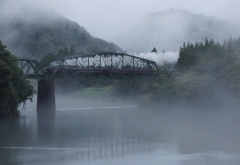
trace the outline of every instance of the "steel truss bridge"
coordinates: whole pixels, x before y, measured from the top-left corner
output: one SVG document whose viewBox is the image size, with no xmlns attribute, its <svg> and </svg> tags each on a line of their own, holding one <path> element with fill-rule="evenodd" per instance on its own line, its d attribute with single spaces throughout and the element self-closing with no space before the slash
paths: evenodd
<svg viewBox="0 0 240 165">
<path fill-rule="evenodd" d="M 131 77 L 152 76 L 155 72 L 157 68 L 156 62 L 124 53 L 95 53 L 93 54 L 85 54 L 62 58 L 58 59 L 51 63 L 49 67 L 44 69 L 39 65 L 38 61 L 31 59 L 18 59 L 19 65 L 28 79 L 46 79 L 51 80 L 59 78 L 78 78 L 99 77 L 112 78 Z"/>
</svg>

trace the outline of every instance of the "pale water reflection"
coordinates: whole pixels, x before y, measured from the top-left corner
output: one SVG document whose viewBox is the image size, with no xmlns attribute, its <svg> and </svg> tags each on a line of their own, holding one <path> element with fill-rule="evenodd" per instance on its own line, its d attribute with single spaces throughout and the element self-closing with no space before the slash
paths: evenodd
<svg viewBox="0 0 240 165">
<path fill-rule="evenodd" d="M 233 149 L 232 145 L 239 136 L 236 132 L 240 128 L 234 127 L 232 131 L 227 130 L 226 132 L 231 134 L 232 138 L 218 137 L 221 140 L 225 138 L 226 142 L 217 140 L 219 139 L 214 135 L 223 136 L 224 132 L 218 133 L 224 129 L 217 129 L 215 123 L 219 124 L 219 120 L 206 124 L 206 122 L 201 121 L 201 117 L 205 118 L 207 116 L 199 116 L 192 122 L 191 118 L 196 116 L 175 115 L 164 112 L 160 114 L 155 114 L 146 110 L 138 108 L 134 106 L 116 107 L 109 106 L 107 109 L 102 106 L 97 108 L 73 108 L 69 109 L 63 108 L 53 113 L 38 113 L 34 110 L 23 111 L 20 119 L 10 119 L 2 120 L 0 124 L 0 164 L 26 165 L 39 164 L 46 164 L 57 165 L 61 164 L 118 165 L 144 165 L 148 164 L 155 165 L 163 164 L 172 165 L 223 165 L 227 164 L 236 165 L 240 164 L 239 144 L 235 144 Z M 216 144 L 208 144 L 205 140 L 210 137 L 209 142 L 214 143 L 212 138 L 216 138 Z M 232 126 L 231 124 L 238 124 L 238 120 L 233 119 L 228 128 Z M 209 129 L 215 129 L 217 133 L 210 134 Z M 224 145 L 229 140 L 231 140 L 228 145 Z M 222 143 L 224 143 L 222 146 L 214 147 Z"/>
</svg>

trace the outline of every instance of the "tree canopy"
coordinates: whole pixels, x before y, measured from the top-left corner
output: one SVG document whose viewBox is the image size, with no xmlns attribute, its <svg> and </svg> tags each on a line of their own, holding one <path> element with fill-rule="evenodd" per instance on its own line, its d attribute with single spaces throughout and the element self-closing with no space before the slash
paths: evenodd
<svg viewBox="0 0 240 165">
<path fill-rule="evenodd" d="M 23 102 L 25 102 L 28 98 L 32 96 L 34 92 L 33 88 L 30 84 L 30 83 L 23 74 L 22 70 L 18 67 L 18 65 L 17 58 L 8 51 L 6 50 L 6 46 L 3 45 L 1 41 L 0 42 L 0 117 L 7 116 L 14 116 L 18 115 L 18 111 L 17 109 L 19 105 Z"/>
</svg>

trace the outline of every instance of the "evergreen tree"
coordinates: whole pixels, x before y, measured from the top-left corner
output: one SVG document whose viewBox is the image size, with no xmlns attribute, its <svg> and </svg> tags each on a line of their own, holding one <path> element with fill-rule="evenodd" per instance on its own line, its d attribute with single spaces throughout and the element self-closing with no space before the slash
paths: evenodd
<svg viewBox="0 0 240 165">
<path fill-rule="evenodd" d="M 153 53 L 157 53 L 157 49 L 154 47 L 151 52 Z"/>
<path fill-rule="evenodd" d="M 70 55 L 74 55 L 76 53 L 74 47 L 72 45 L 69 52 Z"/>
<path fill-rule="evenodd" d="M 229 42 L 232 44 L 233 43 L 233 39 L 231 35 L 230 34 L 228 41 Z"/>
<path fill-rule="evenodd" d="M 208 48 L 209 46 L 209 42 L 207 38 L 205 40 L 205 47 Z"/>
<path fill-rule="evenodd" d="M 232 53 L 234 52 L 232 45 L 233 42 L 228 42 L 227 51 L 227 52 Z"/>
</svg>

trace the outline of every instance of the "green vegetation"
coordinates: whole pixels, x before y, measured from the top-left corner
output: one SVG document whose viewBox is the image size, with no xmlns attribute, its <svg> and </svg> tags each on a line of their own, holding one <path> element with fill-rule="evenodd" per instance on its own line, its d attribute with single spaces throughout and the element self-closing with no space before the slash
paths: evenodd
<svg viewBox="0 0 240 165">
<path fill-rule="evenodd" d="M 1 41 L 0 42 L 0 117 L 9 116 L 16 116 L 18 115 L 18 111 L 17 109 L 19 105 L 23 102 L 25 102 L 28 98 L 32 96 L 34 92 L 33 88 L 24 76 L 22 70 L 18 68 L 17 64 L 18 66 L 17 58 L 10 53 L 10 52 L 6 50 L 6 46 L 3 45 Z"/>
<path fill-rule="evenodd" d="M 72 94 L 72 95 L 77 96 L 83 96 L 85 98 L 93 98 L 97 99 L 106 98 L 110 98 L 113 88 L 110 86 L 106 86 L 104 87 L 90 87 L 81 89 L 73 93 Z"/>
</svg>

